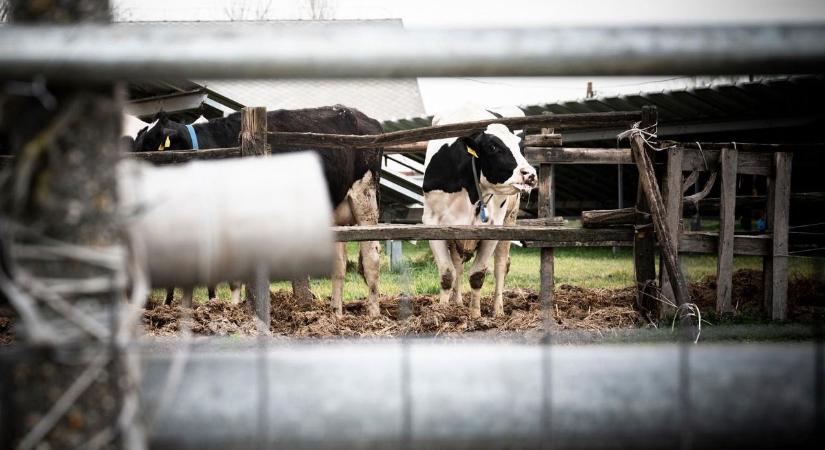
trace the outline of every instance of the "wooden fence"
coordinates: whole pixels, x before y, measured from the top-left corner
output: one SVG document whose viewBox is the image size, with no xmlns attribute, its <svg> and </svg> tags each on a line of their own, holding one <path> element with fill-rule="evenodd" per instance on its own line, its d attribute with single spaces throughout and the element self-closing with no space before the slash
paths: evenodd
<svg viewBox="0 0 825 450">
<path fill-rule="evenodd" d="M 788 243 L 788 219 L 792 152 L 824 150 L 822 145 L 800 145 L 656 142 L 640 131 L 629 133 L 631 148 L 568 148 L 563 146 L 560 130 L 623 126 L 630 130 L 637 123 L 637 130 L 654 129 L 658 119 L 656 109 L 647 107 L 638 112 L 550 115 L 509 118 L 436 126 L 369 136 L 329 135 L 313 133 L 267 132 L 274 146 L 341 149 L 383 147 L 389 151 L 420 152 L 425 150 L 422 141 L 459 135 L 483 129 L 491 123 L 502 123 L 512 127 L 542 127 L 542 134 L 525 136 L 525 158 L 539 169 L 539 216 L 553 218 L 554 166 L 558 164 L 635 164 L 639 170 L 640 184 L 636 207 L 617 210 L 583 212 L 585 229 L 564 227 L 546 221 L 497 227 L 481 226 L 438 227 L 419 225 L 383 225 L 333 228 L 337 241 L 461 239 L 520 240 L 528 247 L 541 248 L 541 298 L 547 304 L 552 304 L 554 247 L 632 246 L 639 304 L 661 315 L 672 313 L 672 308 L 661 308 L 660 295 L 653 287 L 659 284 L 662 296 L 675 306 L 690 302 L 686 282 L 680 266 L 679 253 L 709 253 L 718 255 L 717 312 L 731 311 L 733 255 L 755 255 L 764 257 L 765 307 L 773 319 L 782 320 L 787 317 Z M 721 181 L 722 193 L 718 200 L 720 232 L 690 232 L 682 229 L 683 193 L 695 176 L 684 177 L 685 172 L 717 172 Z M 132 153 L 128 155 L 157 164 L 173 164 L 196 160 L 220 159 L 269 153 L 263 135 L 266 124 L 263 108 L 256 108 L 258 120 L 243 120 L 241 148 Z M 737 173 L 768 177 L 767 217 L 768 231 L 758 235 L 738 235 L 734 233 L 735 181 Z M 655 254 L 657 245 L 661 255 L 661 266 L 656 277 Z M 654 160 L 664 167 L 664 175 L 658 178 L 654 171 Z M 258 307 L 259 317 L 267 318 L 266 311 Z M 255 124 L 256 130 L 247 130 L 247 124 Z M 247 107 L 244 117 L 253 113 Z"/>
</svg>

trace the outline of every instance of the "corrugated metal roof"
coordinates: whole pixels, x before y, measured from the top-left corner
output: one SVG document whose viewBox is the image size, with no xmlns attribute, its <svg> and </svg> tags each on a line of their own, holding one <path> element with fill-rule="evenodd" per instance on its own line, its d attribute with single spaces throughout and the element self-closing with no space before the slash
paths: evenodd
<svg viewBox="0 0 825 450">
<path fill-rule="evenodd" d="M 623 111 L 637 110 L 646 105 L 657 106 L 660 125 L 680 124 L 723 123 L 733 120 L 766 119 L 785 117 L 822 116 L 825 102 L 825 78 L 821 75 L 806 75 L 763 79 L 758 81 L 700 87 L 690 89 L 640 93 L 620 96 L 600 97 L 563 102 L 521 106 L 527 115 L 536 115 L 548 112 L 558 114 Z M 429 126 L 433 116 L 420 116 L 393 121 L 384 122 L 384 129 L 392 131 Z M 565 140 L 569 142 L 580 141 L 575 136 L 588 130 L 565 133 Z M 714 132 L 725 131 L 723 126 Z M 667 137 L 667 133 L 660 133 L 663 137 Z M 661 126 L 661 132 L 667 129 Z"/>
</svg>

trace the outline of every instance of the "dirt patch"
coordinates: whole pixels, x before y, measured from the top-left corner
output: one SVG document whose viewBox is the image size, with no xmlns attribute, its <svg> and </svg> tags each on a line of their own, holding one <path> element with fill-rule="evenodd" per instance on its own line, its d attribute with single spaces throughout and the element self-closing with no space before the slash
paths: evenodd
<svg viewBox="0 0 825 450">
<path fill-rule="evenodd" d="M 276 336 L 303 337 L 390 337 L 408 335 L 448 335 L 483 331 L 487 334 L 520 332 L 540 329 L 542 321 L 539 297 L 535 290 L 508 290 L 504 295 L 504 317 L 492 318 L 492 297 L 482 299 L 482 318 L 470 319 L 467 307 L 438 304 L 437 296 L 415 296 L 409 299 L 410 313 L 407 320 L 400 320 L 402 303 L 398 297 L 384 297 L 380 299 L 381 316 L 368 318 L 365 303 L 360 301 L 344 304 L 344 316 L 337 317 L 329 311 L 329 299 L 315 300 L 308 304 L 301 304 L 287 291 L 270 292 L 272 325 L 271 332 Z M 589 289 L 563 284 L 556 287 L 554 310 L 556 322 L 560 329 L 594 331 L 651 326 L 649 322 L 635 307 L 635 293 L 632 288 L 614 289 Z M 147 334 L 155 336 L 174 336 L 180 332 L 182 317 L 191 317 L 190 328 L 198 336 L 256 335 L 256 328 L 245 305 L 232 305 L 227 302 L 207 302 L 187 310 L 176 305 L 155 307 L 145 311 L 143 325 Z M 761 271 L 741 270 L 734 273 L 733 290 L 734 320 L 760 320 L 763 287 Z M 789 287 L 789 320 L 799 322 L 810 322 L 816 312 L 821 313 L 825 307 L 825 283 L 820 280 L 793 279 Z M 715 306 L 716 279 L 712 276 L 690 285 L 691 298 L 707 316 L 711 316 Z M 13 310 L 0 307 L 0 345 L 11 343 L 14 339 L 12 332 Z"/>
<path fill-rule="evenodd" d="M 0 346 L 14 343 L 15 337 L 12 331 L 12 325 L 16 316 L 13 310 L 9 307 L 0 306 Z"/>
</svg>

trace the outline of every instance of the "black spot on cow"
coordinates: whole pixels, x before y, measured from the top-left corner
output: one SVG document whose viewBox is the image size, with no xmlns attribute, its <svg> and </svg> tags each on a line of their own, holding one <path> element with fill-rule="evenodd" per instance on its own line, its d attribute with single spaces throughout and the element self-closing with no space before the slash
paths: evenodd
<svg viewBox="0 0 825 450">
<path fill-rule="evenodd" d="M 448 270 L 442 275 L 440 284 L 441 288 L 445 290 L 453 288 L 452 287 L 452 282 L 453 274 L 451 270 Z"/>
<path fill-rule="evenodd" d="M 483 285 L 486 275 L 486 271 L 480 271 L 470 275 L 469 280 L 471 288 L 476 289 L 480 289 Z"/>
<path fill-rule="evenodd" d="M 267 112 L 267 127 L 269 132 L 310 132 L 328 134 L 347 134 L 354 135 L 379 134 L 383 131 L 379 122 L 353 108 L 337 105 L 333 106 L 293 110 L 275 110 Z M 269 142 L 273 154 L 312 150 L 319 154 L 333 207 L 341 203 L 354 182 L 361 179 L 368 172 L 372 172 L 372 179 L 377 191 L 380 175 L 380 164 L 382 149 L 370 149 L 355 151 L 345 151 L 333 149 L 310 149 L 278 145 L 274 138 L 270 137 Z M 169 138 L 168 150 L 192 149 L 192 143 L 185 125 L 172 121 L 164 113 L 156 116 L 157 124 L 150 130 L 145 128 L 138 133 L 135 142 L 135 151 L 155 151 Z M 235 147 L 240 145 L 241 113 L 235 113 L 226 117 L 192 125 L 201 149 Z"/>
<path fill-rule="evenodd" d="M 507 200 L 508 199 L 505 199 L 501 202 L 500 207 L 501 208 L 503 208 Z"/>
<path fill-rule="evenodd" d="M 469 136 L 459 138 L 451 144 L 444 144 L 432 157 L 425 171 L 423 186 L 423 192 L 438 190 L 450 193 L 454 193 L 464 189 L 468 192 L 471 202 L 476 203 L 479 197 L 473 175 L 472 161 L 473 157 L 468 151 L 468 147 L 477 152 L 476 171 L 478 176 L 483 175 L 490 183 L 501 184 L 510 178 L 517 166 L 517 161 L 508 147 L 496 136 L 483 132 L 478 132 Z"/>
</svg>

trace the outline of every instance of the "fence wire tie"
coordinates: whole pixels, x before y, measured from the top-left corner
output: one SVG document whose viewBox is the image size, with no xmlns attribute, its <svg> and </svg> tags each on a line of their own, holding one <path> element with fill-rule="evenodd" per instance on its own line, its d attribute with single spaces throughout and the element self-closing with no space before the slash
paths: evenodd
<svg viewBox="0 0 825 450">
<path fill-rule="evenodd" d="M 631 128 L 622 132 L 617 135 L 617 146 L 623 140 L 628 139 L 632 136 L 637 135 L 642 139 L 647 147 L 652 150 L 657 152 L 679 147 L 675 143 L 664 147 L 656 147 L 652 141 L 658 138 L 657 133 L 658 121 L 653 124 L 644 128 L 639 128 L 640 122 L 635 122 Z"/>
</svg>

